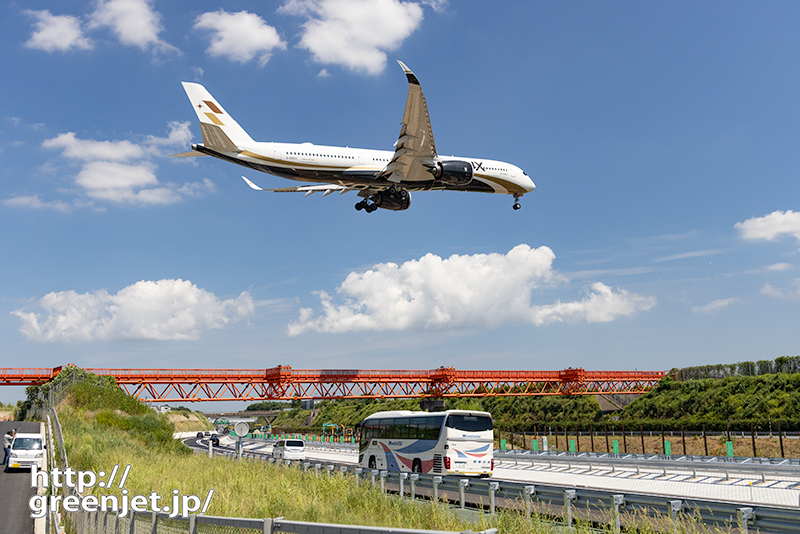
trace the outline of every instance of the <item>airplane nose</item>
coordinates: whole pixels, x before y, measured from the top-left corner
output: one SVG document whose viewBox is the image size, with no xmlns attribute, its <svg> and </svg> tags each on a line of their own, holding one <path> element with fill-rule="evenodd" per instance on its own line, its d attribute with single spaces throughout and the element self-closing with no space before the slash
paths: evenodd
<svg viewBox="0 0 800 534">
<path fill-rule="evenodd" d="M 525 180 L 527 180 L 527 182 L 524 186 L 524 187 L 527 191 L 528 192 L 532 192 L 536 187 L 534 183 L 530 177 L 523 170 L 523 175 Z"/>
</svg>

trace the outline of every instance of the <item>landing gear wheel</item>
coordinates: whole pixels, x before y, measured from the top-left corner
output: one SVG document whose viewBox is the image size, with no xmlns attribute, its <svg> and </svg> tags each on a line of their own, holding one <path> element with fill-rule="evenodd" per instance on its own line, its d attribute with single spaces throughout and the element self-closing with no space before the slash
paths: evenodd
<svg viewBox="0 0 800 534">
<path fill-rule="evenodd" d="M 408 192 L 405 190 L 399 190 L 397 193 L 400 199 L 404 199 L 408 196 Z"/>
<path fill-rule="evenodd" d="M 361 211 L 363 209 L 367 209 L 368 211 L 369 206 L 366 200 L 363 200 L 355 204 L 355 208 L 357 211 Z"/>
<path fill-rule="evenodd" d="M 521 205 L 517 202 L 515 202 L 513 206 L 514 211 L 515 210 L 519 210 L 521 207 Z"/>
<path fill-rule="evenodd" d="M 369 204 L 366 208 L 367 213 L 370 213 L 378 209 L 378 206 L 374 204 L 370 205 Z"/>
<path fill-rule="evenodd" d="M 520 203 L 519 205 L 519 200 L 522 195 L 520 194 L 514 194 L 514 200 L 513 209 L 515 210 L 519 210 L 521 207 Z"/>
</svg>

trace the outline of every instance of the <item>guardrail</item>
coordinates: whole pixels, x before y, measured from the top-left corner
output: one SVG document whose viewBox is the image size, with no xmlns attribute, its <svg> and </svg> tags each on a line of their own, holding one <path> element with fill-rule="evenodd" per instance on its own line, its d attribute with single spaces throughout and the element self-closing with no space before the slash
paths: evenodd
<svg viewBox="0 0 800 534">
<path fill-rule="evenodd" d="M 265 455 L 248 452 L 240 453 L 215 449 L 215 454 L 264 461 L 311 470 L 318 476 L 354 475 L 357 483 L 366 480 L 386 491 L 392 490 L 403 496 L 450 500 L 463 508 L 468 506 L 486 508 L 493 514 L 497 507 L 524 510 L 530 515 L 535 512 L 559 518 L 569 528 L 577 518 L 610 525 L 615 533 L 619 533 L 624 526 L 634 524 L 636 517 L 642 515 L 667 524 L 670 531 L 677 532 L 682 524 L 697 521 L 720 529 L 737 529 L 741 533 L 758 532 L 765 534 L 797 533 L 800 525 L 800 509 L 764 506 L 696 499 L 677 499 L 646 494 L 630 493 L 516 482 L 370 470 L 336 462 L 320 461 L 275 460 Z"/>
<path fill-rule="evenodd" d="M 133 534 L 141 532 L 168 532 L 172 534 L 196 534 L 200 532 L 236 532 L 236 534 L 272 534 L 278 532 L 296 534 L 467 534 L 448 531 L 408 529 L 290 521 L 282 517 L 261 519 L 218 517 L 192 514 L 187 518 L 178 517 L 170 518 L 169 514 L 152 512 L 133 512 L 124 517 L 112 513 L 94 512 L 77 513 L 75 524 L 77 534 Z M 497 529 L 489 529 L 475 534 L 497 534 Z"/>
<path fill-rule="evenodd" d="M 542 451 L 535 451 L 519 449 L 511 450 L 494 449 L 494 459 L 519 462 L 598 466 L 638 468 L 676 472 L 692 472 L 695 477 L 698 472 L 733 473 L 746 474 L 764 480 L 768 476 L 794 478 L 799 481 L 794 485 L 800 488 L 800 458 L 732 457 L 685 455 L 644 454 L 624 453 L 619 454 L 609 453 L 571 452 L 558 450 Z M 305 448 L 311 450 L 354 453 L 358 451 L 358 444 L 318 442 L 305 442 Z M 244 441 L 270 443 L 278 440 L 250 438 L 244 438 Z"/>
<path fill-rule="evenodd" d="M 575 452 L 553 451 L 536 452 L 527 450 L 499 451 L 495 450 L 494 457 L 503 460 L 519 462 L 562 464 L 580 464 L 592 466 L 608 466 L 664 470 L 690 472 L 696 477 L 697 472 L 738 473 L 761 476 L 763 482 L 766 476 L 790 477 L 798 479 L 796 486 L 800 486 L 800 459 L 790 459 L 700 456 L 682 455 L 678 456 L 646 454 L 580 453 Z"/>
</svg>

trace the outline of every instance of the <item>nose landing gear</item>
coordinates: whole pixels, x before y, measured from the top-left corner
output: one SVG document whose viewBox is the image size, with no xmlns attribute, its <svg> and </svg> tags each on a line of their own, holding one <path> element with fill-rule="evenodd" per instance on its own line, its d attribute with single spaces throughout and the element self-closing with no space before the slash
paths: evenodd
<svg viewBox="0 0 800 534">
<path fill-rule="evenodd" d="M 520 203 L 519 202 L 519 198 L 523 195 L 519 194 L 514 194 L 514 199 L 515 201 L 513 205 L 513 209 L 515 210 L 519 210 L 521 207 Z"/>
</svg>

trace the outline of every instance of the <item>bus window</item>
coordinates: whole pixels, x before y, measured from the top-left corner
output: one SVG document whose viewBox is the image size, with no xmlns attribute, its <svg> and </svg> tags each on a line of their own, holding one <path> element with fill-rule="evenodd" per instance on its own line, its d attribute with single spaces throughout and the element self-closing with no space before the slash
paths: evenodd
<svg viewBox="0 0 800 534">
<path fill-rule="evenodd" d="M 409 430 L 408 439 L 423 439 L 425 431 L 425 420 L 417 418 L 412 420 L 409 426 Z"/>
<path fill-rule="evenodd" d="M 464 414 L 450 414 L 445 425 L 448 427 L 463 431 L 472 432 L 491 430 L 493 429 L 491 418 L 486 416 L 476 416 Z"/>
<path fill-rule="evenodd" d="M 392 431 L 393 419 L 379 419 L 380 427 L 379 437 L 383 439 L 387 439 L 391 438 Z"/>
<path fill-rule="evenodd" d="M 392 437 L 396 439 L 407 439 L 409 432 L 408 433 L 409 419 L 407 418 L 398 418 L 394 420 L 394 429 Z"/>
<path fill-rule="evenodd" d="M 444 418 L 442 415 L 437 417 L 430 417 L 426 418 L 425 435 L 425 439 L 439 439 L 440 432 L 442 424 Z"/>
</svg>

